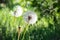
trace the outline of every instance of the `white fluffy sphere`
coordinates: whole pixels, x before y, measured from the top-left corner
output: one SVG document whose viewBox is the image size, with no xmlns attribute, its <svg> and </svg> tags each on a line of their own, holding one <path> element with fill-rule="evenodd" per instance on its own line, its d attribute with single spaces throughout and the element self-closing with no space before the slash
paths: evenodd
<svg viewBox="0 0 60 40">
<path fill-rule="evenodd" d="M 36 13 L 31 11 L 27 11 L 24 15 L 23 17 L 25 21 L 26 22 L 30 24 L 32 24 L 36 23 L 37 19 L 37 17 Z"/>
<path fill-rule="evenodd" d="M 22 15 L 23 11 L 22 7 L 18 5 L 19 6 L 16 6 L 12 9 L 14 9 L 11 14 L 12 14 L 12 16 L 18 17 Z"/>
</svg>

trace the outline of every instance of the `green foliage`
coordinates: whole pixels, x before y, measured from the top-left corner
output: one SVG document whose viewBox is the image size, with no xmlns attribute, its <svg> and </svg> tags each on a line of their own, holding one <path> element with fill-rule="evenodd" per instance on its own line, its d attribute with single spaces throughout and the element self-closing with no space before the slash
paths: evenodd
<svg viewBox="0 0 60 40">
<path fill-rule="evenodd" d="M 23 30 L 23 31 L 20 35 L 20 40 L 22 40 L 23 36 L 24 36 L 24 40 L 60 40 L 60 0 L 17 0 L 19 1 L 11 0 L 5 0 L 4 2 L 1 0 L 0 3 L 0 40 L 17 40 L 18 38 L 17 30 L 18 26 L 21 26 L 25 28 L 27 26 L 28 26 L 29 27 L 25 34 L 25 37 L 24 35 L 23 35 L 25 30 Z M 24 21 L 22 16 L 17 18 L 13 16 L 9 13 L 12 13 L 9 11 L 13 10 L 14 6 L 15 6 L 18 5 L 22 6 L 24 11 L 23 13 L 24 15 L 24 12 L 29 10 L 34 11 L 35 11 L 38 17 L 38 19 L 36 23 L 32 25 L 28 25 L 30 26 L 27 25 L 26 24 Z"/>
</svg>

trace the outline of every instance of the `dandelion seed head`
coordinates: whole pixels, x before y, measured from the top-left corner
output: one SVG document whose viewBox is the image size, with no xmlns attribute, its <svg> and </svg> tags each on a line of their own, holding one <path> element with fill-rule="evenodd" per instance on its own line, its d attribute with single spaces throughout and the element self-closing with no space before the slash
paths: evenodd
<svg viewBox="0 0 60 40">
<path fill-rule="evenodd" d="M 23 16 L 25 21 L 30 24 L 34 24 L 37 20 L 37 16 L 35 12 L 29 11 L 28 11 L 23 15 L 25 16 Z"/>
<path fill-rule="evenodd" d="M 22 7 L 18 5 L 19 6 L 14 7 L 14 9 L 11 14 L 12 14 L 12 16 L 18 17 L 22 15 L 23 11 Z"/>
</svg>

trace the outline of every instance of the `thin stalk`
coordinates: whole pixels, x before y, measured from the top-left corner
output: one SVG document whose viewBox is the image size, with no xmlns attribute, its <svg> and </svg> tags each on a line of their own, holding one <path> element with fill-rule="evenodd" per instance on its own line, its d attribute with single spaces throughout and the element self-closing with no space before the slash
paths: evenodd
<svg viewBox="0 0 60 40">
<path fill-rule="evenodd" d="M 24 32 L 22 40 L 24 40 L 24 37 L 29 26 L 28 27 L 28 23 Z"/>
<path fill-rule="evenodd" d="M 21 28 L 19 26 L 18 29 L 18 40 L 19 40 L 20 36 L 20 32 Z"/>
</svg>

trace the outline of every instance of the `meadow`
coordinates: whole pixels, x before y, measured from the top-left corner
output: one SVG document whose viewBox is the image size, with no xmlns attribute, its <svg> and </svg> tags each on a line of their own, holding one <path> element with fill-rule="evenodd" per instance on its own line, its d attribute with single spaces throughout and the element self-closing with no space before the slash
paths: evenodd
<svg viewBox="0 0 60 40">
<path fill-rule="evenodd" d="M 0 40 L 60 40 L 60 0 L 7 0 L 3 1 L 5 0 L 0 0 Z M 28 16 L 28 18 L 24 18 L 27 17 Z"/>
</svg>

